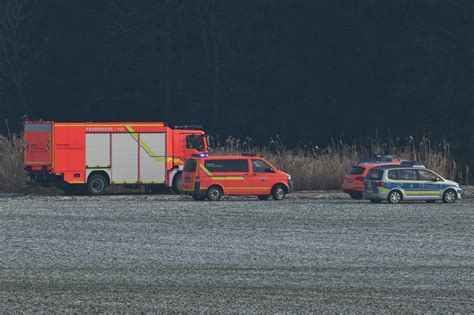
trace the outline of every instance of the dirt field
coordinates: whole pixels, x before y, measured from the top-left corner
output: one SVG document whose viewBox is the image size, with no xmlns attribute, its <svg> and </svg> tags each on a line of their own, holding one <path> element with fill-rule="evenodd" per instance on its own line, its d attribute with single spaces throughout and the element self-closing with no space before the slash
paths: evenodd
<svg viewBox="0 0 474 315">
<path fill-rule="evenodd" d="M 468 312 L 474 310 L 474 199 L 468 198 L 453 205 L 416 203 L 398 205 L 374 204 L 346 199 L 339 194 L 299 193 L 282 202 L 258 201 L 251 198 L 229 199 L 214 203 L 193 201 L 179 196 L 30 197 L 14 196 L 0 197 L 1 241 L 0 312 L 38 312 L 153 311 L 290 312 L 307 311 L 364 312 L 375 311 Z"/>
</svg>

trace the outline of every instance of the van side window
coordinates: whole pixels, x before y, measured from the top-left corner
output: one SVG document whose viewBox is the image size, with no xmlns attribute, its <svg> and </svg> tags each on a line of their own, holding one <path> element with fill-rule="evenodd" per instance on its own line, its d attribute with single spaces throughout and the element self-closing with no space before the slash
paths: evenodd
<svg viewBox="0 0 474 315">
<path fill-rule="evenodd" d="M 252 164 L 253 172 L 258 173 L 266 173 L 270 172 L 272 168 L 266 163 L 264 161 L 260 160 L 251 160 Z"/>
<path fill-rule="evenodd" d="M 205 163 L 205 167 L 211 172 L 248 172 L 249 170 L 248 163 L 247 159 L 239 159 L 237 160 L 206 160 Z"/>
</svg>

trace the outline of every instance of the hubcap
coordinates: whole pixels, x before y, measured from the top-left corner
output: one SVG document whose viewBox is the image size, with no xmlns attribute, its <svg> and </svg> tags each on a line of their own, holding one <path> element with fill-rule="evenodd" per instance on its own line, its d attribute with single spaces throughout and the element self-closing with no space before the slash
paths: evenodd
<svg viewBox="0 0 474 315">
<path fill-rule="evenodd" d="M 91 187 L 93 191 L 98 192 L 102 191 L 104 186 L 104 183 L 100 180 L 97 179 L 93 181 Z"/>
<path fill-rule="evenodd" d="M 212 199 L 215 199 L 219 197 L 220 193 L 217 189 L 212 189 L 210 193 Z"/>
<path fill-rule="evenodd" d="M 446 201 L 450 203 L 454 201 L 455 199 L 454 193 L 450 191 L 448 192 L 447 192 L 445 197 Z"/>
<path fill-rule="evenodd" d="M 280 199 L 282 199 L 284 196 L 284 190 L 282 188 L 278 188 L 276 192 L 277 197 Z"/>
<path fill-rule="evenodd" d="M 392 203 L 396 203 L 400 202 L 401 197 L 399 193 L 397 192 L 393 192 L 390 197 L 390 199 Z"/>
</svg>

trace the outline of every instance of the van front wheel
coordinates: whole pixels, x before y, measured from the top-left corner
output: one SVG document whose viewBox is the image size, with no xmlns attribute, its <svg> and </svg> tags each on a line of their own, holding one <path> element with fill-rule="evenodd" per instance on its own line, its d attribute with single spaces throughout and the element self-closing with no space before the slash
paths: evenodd
<svg viewBox="0 0 474 315">
<path fill-rule="evenodd" d="M 207 194 L 207 199 L 211 201 L 218 201 L 222 198 L 223 194 L 223 193 L 222 189 L 218 186 L 212 186 L 208 189 Z"/>
<path fill-rule="evenodd" d="M 280 184 L 279 184 L 275 186 L 274 187 L 272 190 L 272 196 L 274 200 L 282 200 L 286 197 L 287 191 L 286 187 Z"/>
</svg>

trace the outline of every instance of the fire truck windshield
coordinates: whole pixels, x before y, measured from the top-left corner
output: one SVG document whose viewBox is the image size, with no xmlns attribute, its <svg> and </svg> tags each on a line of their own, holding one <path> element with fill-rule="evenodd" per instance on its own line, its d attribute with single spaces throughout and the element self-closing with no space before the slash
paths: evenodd
<svg viewBox="0 0 474 315">
<path fill-rule="evenodd" d="M 205 151 L 204 135 L 188 135 L 186 138 L 186 148 L 189 149 L 194 149 L 200 151 Z"/>
</svg>

